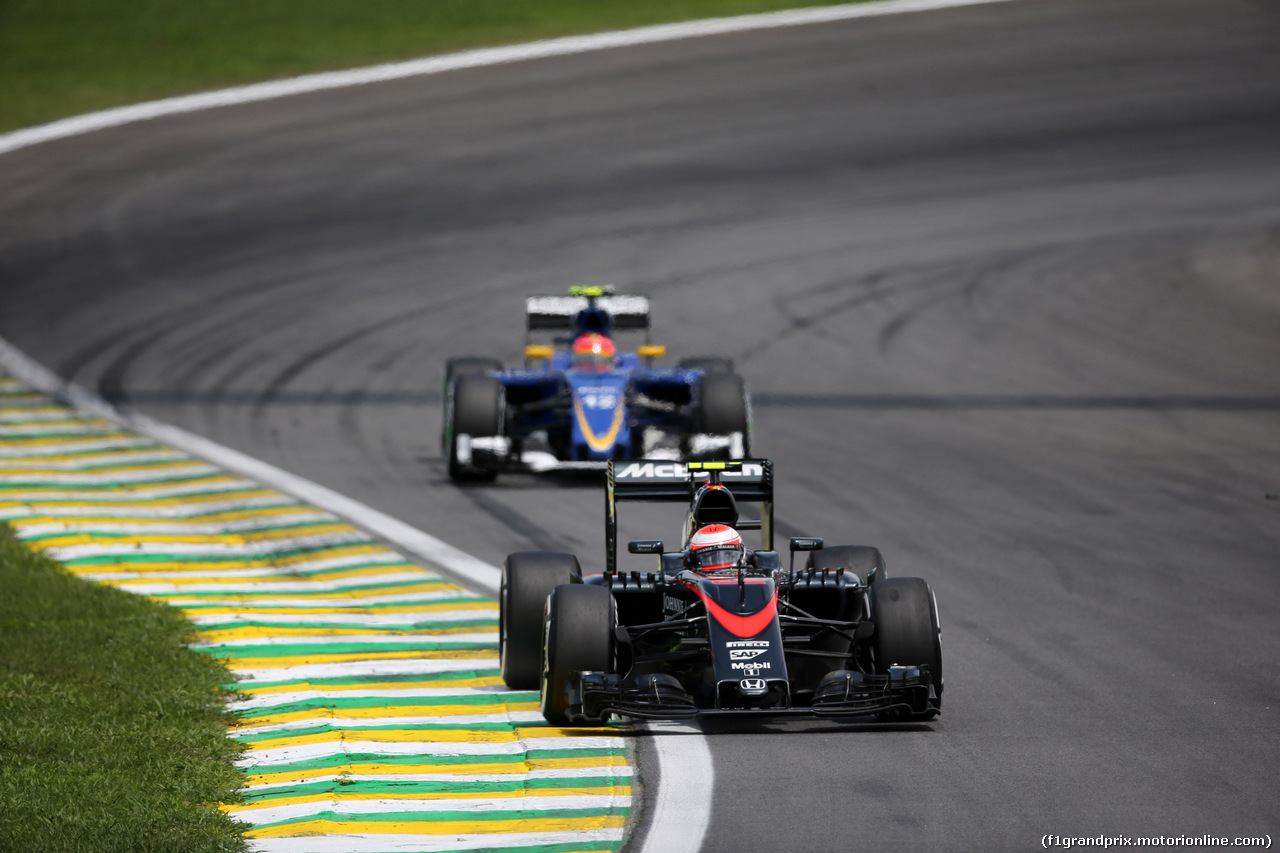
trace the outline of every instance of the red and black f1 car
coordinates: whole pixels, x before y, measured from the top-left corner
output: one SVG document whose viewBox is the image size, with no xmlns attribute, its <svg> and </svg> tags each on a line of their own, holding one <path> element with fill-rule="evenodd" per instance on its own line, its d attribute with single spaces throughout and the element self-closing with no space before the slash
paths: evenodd
<svg viewBox="0 0 1280 853">
<path fill-rule="evenodd" d="M 943 687 L 938 609 L 931 587 L 921 578 L 887 578 L 879 549 L 866 546 L 825 546 L 822 538 L 791 538 L 789 567 L 772 548 L 773 470 L 770 460 L 676 463 L 645 461 L 609 462 L 606 486 L 606 555 L 603 573 L 585 574 L 574 554 L 527 551 L 508 555 L 502 572 L 500 617 L 501 669 L 505 682 L 514 689 L 540 688 L 542 715 L 555 726 L 595 725 L 611 717 L 662 719 L 720 715 L 877 715 L 884 719 L 926 720 L 939 714 Z M 689 511 L 682 550 L 668 551 L 659 540 L 631 541 L 629 553 L 653 555 L 652 570 L 617 568 L 617 503 L 630 500 L 687 502 Z M 760 532 L 761 547 L 711 569 L 699 560 L 692 538 L 707 525 Z M 758 503 L 759 518 L 740 519 L 738 503 Z M 808 552 L 803 568 L 795 568 L 795 552 Z"/>
</svg>

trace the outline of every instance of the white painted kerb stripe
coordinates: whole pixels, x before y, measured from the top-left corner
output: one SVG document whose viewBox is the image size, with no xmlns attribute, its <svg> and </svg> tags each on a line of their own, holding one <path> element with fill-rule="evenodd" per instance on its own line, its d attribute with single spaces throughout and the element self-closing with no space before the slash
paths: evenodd
<svg viewBox="0 0 1280 853">
<path fill-rule="evenodd" d="M 492 598 L 498 598 L 500 570 L 422 531 L 324 487 L 199 436 L 141 415 L 125 415 L 94 394 L 62 379 L 29 358 L 6 341 L 0 338 L 0 364 L 12 375 L 38 390 L 67 400 L 76 406 L 167 445 L 290 495 L 308 504 L 325 510 L 383 539 L 405 554 L 442 569 L 448 574 Z"/>
<path fill-rule="evenodd" d="M 41 143 L 169 115 L 274 99 L 294 95 L 464 69 L 654 43 L 757 30 L 832 22 L 853 19 L 1003 2 L 1009 0 L 888 0 L 876 3 L 864 3 L 704 20 L 581 36 L 575 36 L 502 47 L 474 50 L 416 60 L 343 71 L 322 73 L 154 101 L 92 113 L 0 135 L 0 154 Z"/>
<path fill-rule="evenodd" d="M 469 799 L 465 800 L 392 798 L 348 800 L 336 795 L 310 802 L 275 805 L 268 801 L 226 807 L 226 811 L 238 819 L 258 824 L 268 824 L 291 819 L 308 818 L 336 821 L 356 819 L 362 816 L 398 813 L 398 820 L 422 820 L 432 813 L 446 811 L 513 812 L 530 810 L 530 801 L 520 793 L 512 796 Z M 606 795 L 572 795 L 568 796 L 541 796 L 536 799 L 538 810 L 585 809 L 603 810 L 631 806 L 631 797 Z"/>
</svg>

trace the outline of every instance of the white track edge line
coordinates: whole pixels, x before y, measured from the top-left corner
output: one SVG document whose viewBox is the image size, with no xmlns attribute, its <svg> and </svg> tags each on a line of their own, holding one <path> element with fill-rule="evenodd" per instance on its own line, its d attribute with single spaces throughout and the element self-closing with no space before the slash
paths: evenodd
<svg viewBox="0 0 1280 853">
<path fill-rule="evenodd" d="M 869 2 L 719 18 L 544 40 L 502 47 L 480 49 L 354 69 L 313 74 L 157 100 L 84 114 L 0 135 L 0 154 L 46 142 L 165 116 L 274 99 L 294 95 L 458 70 L 631 46 L 725 34 L 1004 2 L 1013 0 L 884 0 Z"/>
<path fill-rule="evenodd" d="M 658 761 L 658 779 L 652 805 L 652 814 L 644 816 L 645 832 L 642 846 L 637 853 L 696 853 L 702 848 L 710 823 L 715 775 L 708 740 L 693 723 L 645 723 Z"/>
</svg>

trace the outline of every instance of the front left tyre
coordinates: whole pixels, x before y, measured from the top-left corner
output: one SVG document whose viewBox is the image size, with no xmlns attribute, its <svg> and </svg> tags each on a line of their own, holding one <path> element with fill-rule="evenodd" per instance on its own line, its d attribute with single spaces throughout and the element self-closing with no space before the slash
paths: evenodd
<svg viewBox="0 0 1280 853">
<path fill-rule="evenodd" d="M 746 458 L 751 456 L 751 415 L 749 398 L 745 381 L 740 375 L 732 372 L 707 372 L 699 377 L 696 389 L 696 427 L 698 432 L 710 435 L 730 435 L 737 433 L 742 436 L 741 457 Z"/>
<path fill-rule="evenodd" d="M 897 577 L 883 579 L 869 588 L 871 618 L 875 627 L 872 639 L 876 673 L 887 674 L 891 665 L 927 667 L 934 687 L 934 697 L 929 700 L 929 708 L 921 713 L 908 715 L 906 719 L 921 720 L 931 719 L 939 713 L 943 686 L 941 635 L 935 596 L 928 583 L 920 578 Z"/>
</svg>

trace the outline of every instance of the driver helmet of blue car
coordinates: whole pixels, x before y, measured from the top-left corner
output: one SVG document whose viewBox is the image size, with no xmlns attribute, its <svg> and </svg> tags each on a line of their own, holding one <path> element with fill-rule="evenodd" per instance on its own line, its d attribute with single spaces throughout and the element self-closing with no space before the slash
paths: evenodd
<svg viewBox="0 0 1280 853">
<path fill-rule="evenodd" d="M 736 567 L 744 560 L 745 552 L 741 536 L 734 528 L 724 524 L 708 524 L 696 531 L 689 540 L 689 558 L 691 567 L 696 571 L 707 572 Z"/>
<path fill-rule="evenodd" d="M 574 340 L 571 351 L 571 362 L 574 369 L 598 372 L 605 372 L 613 369 L 616 352 L 615 344 L 605 335 L 597 333 L 587 333 L 581 335 Z"/>
</svg>

